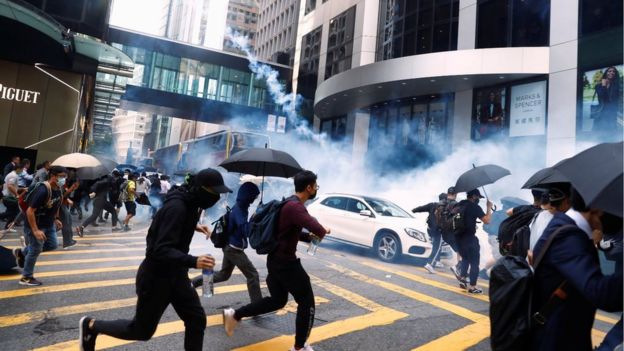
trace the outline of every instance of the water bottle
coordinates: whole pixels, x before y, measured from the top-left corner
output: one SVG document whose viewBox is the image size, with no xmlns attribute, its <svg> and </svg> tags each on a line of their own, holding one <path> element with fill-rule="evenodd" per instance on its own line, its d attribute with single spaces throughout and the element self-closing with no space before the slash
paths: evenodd
<svg viewBox="0 0 624 351">
<path fill-rule="evenodd" d="M 214 271 L 211 267 L 210 269 L 203 269 L 202 272 L 203 283 L 202 288 L 202 297 L 204 297 L 208 298 L 213 296 L 214 294 L 214 280 L 213 282 Z"/>
<path fill-rule="evenodd" d="M 311 256 L 314 256 L 318 248 L 319 244 L 321 240 L 319 237 L 313 234 L 310 234 L 311 241 L 310 242 L 307 250 L 307 254 Z"/>
</svg>

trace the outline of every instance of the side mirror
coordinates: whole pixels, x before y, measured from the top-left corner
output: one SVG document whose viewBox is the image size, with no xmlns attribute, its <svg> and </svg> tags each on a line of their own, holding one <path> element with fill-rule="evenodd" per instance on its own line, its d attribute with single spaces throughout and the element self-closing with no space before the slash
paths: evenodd
<svg viewBox="0 0 624 351">
<path fill-rule="evenodd" d="M 372 212 L 369 210 L 361 210 L 359 213 L 361 216 L 372 217 Z"/>
</svg>

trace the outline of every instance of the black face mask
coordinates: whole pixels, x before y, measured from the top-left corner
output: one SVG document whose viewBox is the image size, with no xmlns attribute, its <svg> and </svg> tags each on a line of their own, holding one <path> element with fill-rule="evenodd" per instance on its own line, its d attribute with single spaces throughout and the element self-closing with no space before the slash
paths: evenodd
<svg viewBox="0 0 624 351">
<path fill-rule="evenodd" d="M 314 191 L 316 192 L 310 195 L 308 200 L 312 200 L 316 198 L 317 194 L 317 191 Z"/>
<path fill-rule="evenodd" d="M 220 198 L 220 194 L 214 194 L 206 191 L 200 188 L 198 196 L 199 200 L 199 207 L 203 209 L 205 209 L 209 208 L 213 206 L 218 202 Z"/>
</svg>

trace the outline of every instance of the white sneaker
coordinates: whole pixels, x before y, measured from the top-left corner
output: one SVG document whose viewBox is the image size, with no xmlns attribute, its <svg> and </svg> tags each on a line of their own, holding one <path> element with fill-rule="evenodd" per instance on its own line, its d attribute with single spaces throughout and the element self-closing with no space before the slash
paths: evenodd
<svg viewBox="0 0 624 351">
<path fill-rule="evenodd" d="M 289 350 L 291 351 L 314 351 L 312 347 L 311 346 L 306 344 L 304 347 L 299 350 L 296 350 L 294 346 Z"/>
<path fill-rule="evenodd" d="M 224 327 L 226 334 L 230 337 L 232 336 L 235 328 L 238 324 L 238 321 L 234 318 L 235 310 L 231 308 L 228 308 L 223 310 L 223 319 Z"/>
<path fill-rule="evenodd" d="M 433 267 L 436 268 L 440 269 L 444 269 L 447 267 L 439 261 L 435 261 L 437 262 L 434 262 Z"/>
<path fill-rule="evenodd" d="M 436 272 L 431 264 L 427 263 L 424 267 L 430 274 L 436 274 Z"/>
<path fill-rule="evenodd" d="M 7 228 L 6 231 L 8 233 L 17 233 L 17 230 L 11 227 L 9 228 Z"/>
</svg>

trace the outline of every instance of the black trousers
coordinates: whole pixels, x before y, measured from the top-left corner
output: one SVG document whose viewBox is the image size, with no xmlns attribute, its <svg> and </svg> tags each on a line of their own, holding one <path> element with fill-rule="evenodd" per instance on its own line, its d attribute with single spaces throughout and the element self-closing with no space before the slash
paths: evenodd
<svg viewBox="0 0 624 351">
<path fill-rule="evenodd" d="M 185 333 L 184 350 L 202 350 L 204 333 L 206 326 L 206 316 L 197 293 L 192 287 L 186 270 L 172 269 L 151 263 L 146 259 L 139 268 L 136 279 L 137 306 L 134 318 L 130 320 L 102 321 L 96 320 L 93 327 L 95 332 L 126 340 L 148 340 L 152 337 L 163 314 L 168 305 L 171 304 L 185 325 Z"/>
<path fill-rule="evenodd" d="M 278 262 L 270 257 L 267 260 L 268 275 L 266 280 L 270 296 L 242 307 L 234 312 L 237 319 L 273 312 L 282 308 L 287 304 L 289 292 L 293 296 L 297 304 L 295 347 L 303 347 L 309 336 L 314 323 L 315 307 L 314 296 L 309 277 L 303 268 L 299 259 L 288 263 Z"/>
<path fill-rule="evenodd" d="M 17 216 L 20 212 L 17 199 L 10 197 L 4 197 L 2 201 L 6 208 L 5 212 L 0 214 L 0 219 L 6 221 L 5 228 L 8 228 L 9 224 L 14 221 Z"/>
<path fill-rule="evenodd" d="M 115 210 L 114 205 L 109 202 L 105 199 L 99 199 L 95 198 L 93 206 L 93 210 L 90 216 L 82 223 L 82 227 L 86 227 L 90 224 L 94 223 L 98 217 L 102 212 L 104 210 L 108 211 L 112 216 L 112 226 L 116 226 L 118 220 L 117 213 Z"/>
<path fill-rule="evenodd" d="M 470 285 L 476 285 L 479 273 L 480 253 L 480 247 L 478 239 L 475 235 L 469 234 L 465 234 L 462 236 L 458 237 L 457 243 L 459 248 L 459 252 L 462 257 L 460 272 L 461 276 L 465 277 L 469 275 L 469 279 Z"/>
</svg>

